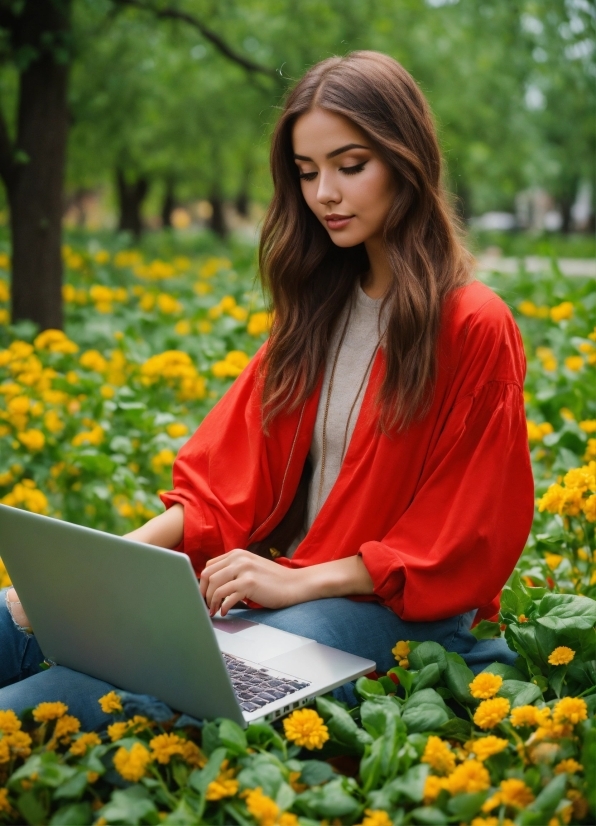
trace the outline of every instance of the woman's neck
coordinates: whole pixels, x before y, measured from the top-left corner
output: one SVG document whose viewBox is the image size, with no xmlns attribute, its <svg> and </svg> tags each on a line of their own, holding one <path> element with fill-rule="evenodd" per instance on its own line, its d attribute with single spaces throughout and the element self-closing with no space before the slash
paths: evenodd
<svg viewBox="0 0 596 826">
<path fill-rule="evenodd" d="M 392 281 L 392 274 L 390 264 L 382 238 L 372 238 L 365 241 L 365 246 L 369 261 L 369 269 L 362 279 L 362 288 L 367 295 L 371 298 L 376 299 L 384 297 Z"/>
</svg>

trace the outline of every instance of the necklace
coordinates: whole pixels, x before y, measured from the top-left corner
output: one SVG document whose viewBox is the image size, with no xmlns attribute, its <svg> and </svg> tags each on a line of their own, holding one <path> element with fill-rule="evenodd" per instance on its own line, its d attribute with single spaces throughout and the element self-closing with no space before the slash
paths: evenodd
<svg viewBox="0 0 596 826">
<path fill-rule="evenodd" d="M 316 512 L 319 512 L 324 483 L 327 447 L 327 423 L 335 373 L 339 356 L 347 331 L 352 311 L 353 298 L 351 298 L 348 312 L 335 354 L 327 392 L 322 431 L 321 469 L 317 499 Z M 340 463 L 341 468 L 346 450 L 349 427 L 353 412 L 376 354 L 381 342 L 382 335 L 380 335 L 367 366 L 350 409 L 345 428 Z"/>
</svg>

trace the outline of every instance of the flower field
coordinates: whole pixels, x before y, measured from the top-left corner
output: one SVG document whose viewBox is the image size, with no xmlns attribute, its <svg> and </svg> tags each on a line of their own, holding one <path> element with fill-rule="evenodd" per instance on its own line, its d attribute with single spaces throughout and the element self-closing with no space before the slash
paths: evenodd
<svg viewBox="0 0 596 826">
<path fill-rule="evenodd" d="M 474 632 L 482 639 L 503 634 L 519 657 L 514 668 L 496 664 L 475 677 L 460 657 L 433 643 L 395 642 L 395 668 L 357 681 L 361 704 L 350 710 L 329 697 L 318 698 L 311 708 L 297 710 L 278 725 L 254 724 L 244 731 L 229 720 L 212 721 L 200 728 L 128 715 L 125 700 L 113 692 L 100 701 L 114 721 L 104 736 L 80 731 L 80 724 L 62 703 L 44 703 L 19 718 L 0 710 L 0 822 L 39 824 L 240 824 L 244 826 L 462 824 L 477 826 L 550 826 L 596 823 L 596 281 L 562 277 L 555 264 L 542 274 L 480 274 L 511 306 L 522 331 L 528 359 L 526 394 L 529 439 L 536 485 L 536 516 L 527 547 L 503 595 L 500 623 L 481 622 Z M 225 253 L 206 242 L 182 255 L 165 248 L 152 254 L 101 245 L 97 238 L 82 238 L 65 249 L 67 335 L 51 330 L 37 335 L 28 323 L 8 326 L 8 256 L 0 253 L 0 502 L 122 534 L 161 511 L 158 491 L 169 487 L 174 454 L 266 339 L 270 321 L 255 279 L 254 248 L 236 243 Z M 0 562 L 0 588 L 9 582 Z"/>
</svg>

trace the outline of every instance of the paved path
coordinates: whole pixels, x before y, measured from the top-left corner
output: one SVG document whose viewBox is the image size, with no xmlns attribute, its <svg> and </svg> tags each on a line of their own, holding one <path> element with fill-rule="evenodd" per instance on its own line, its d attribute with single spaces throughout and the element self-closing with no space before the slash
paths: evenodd
<svg viewBox="0 0 596 826">
<path fill-rule="evenodd" d="M 522 262 L 528 272 L 537 273 L 550 269 L 551 259 L 547 257 L 532 256 L 522 257 L 506 257 L 481 255 L 477 257 L 478 269 L 482 271 L 494 271 L 512 274 L 516 273 Z M 562 273 L 567 276 L 574 277 L 591 277 L 596 278 L 596 258 L 587 259 L 558 258 L 557 263 Z"/>
</svg>

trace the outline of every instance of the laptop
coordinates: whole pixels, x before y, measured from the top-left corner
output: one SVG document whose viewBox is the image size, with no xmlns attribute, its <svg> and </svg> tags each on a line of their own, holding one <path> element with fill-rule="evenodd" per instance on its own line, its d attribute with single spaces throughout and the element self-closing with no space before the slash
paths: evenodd
<svg viewBox="0 0 596 826">
<path fill-rule="evenodd" d="M 177 710 L 203 720 L 226 716 L 243 726 L 257 720 L 274 720 L 307 703 L 313 698 L 375 669 L 375 662 L 242 617 L 210 617 L 194 571 L 186 555 L 0 504 L 0 554 L 28 616 L 44 655 L 49 661 L 98 678 L 127 691 L 153 695 Z"/>
</svg>

